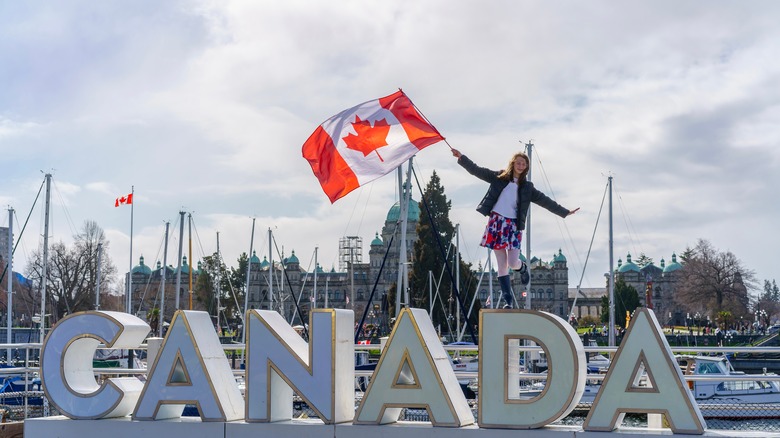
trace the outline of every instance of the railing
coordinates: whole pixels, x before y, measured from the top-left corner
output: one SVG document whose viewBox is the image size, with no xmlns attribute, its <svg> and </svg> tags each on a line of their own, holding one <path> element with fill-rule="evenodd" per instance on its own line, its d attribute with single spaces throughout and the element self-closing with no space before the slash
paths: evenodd
<svg viewBox="0 0 780 438">
<path fill-rule="evenodd" d="M 715 407 L 706 401 L 700 401 L 699 406 L 703 413 L 718 409 L 716 417 L 705 419 L 708 429 L 725 430 L 756 430 L 768 432 L 780 432 L 780 393 L 776 402 L 757 404 L 737 403 Z M 32 390 L 28 387 L 26 391 L 0 393 L 0 413 L 4 408 L 10 419 L 21 419 L 58 414 L 48 403 L 41 390 Z M 28 343 L 23 344 L 0 344 L 0 350 L 9 349 L 24 353 L 13 367 L 0 368 L 0 377 L 21 376 L 26 383 L 38 376 L 38 358 L 42 344 Z M 780 347 L 672 347 L 673 353 L 680 354 L 773 353 L 780 353 Z M 780 375 L 771 374 L 731 375 L 713 374 L 709 375 L 684 375 L 686 381 L 780 382 Z M 99 379 L 120 375 L 132 375 L 145 376 L 147 369 L 124 368 L 95 368 L 94 373 Z M 555 424 L 581 425 L 591 403 L 580 403 L 573 413 Z M 238 364 L 242 362 L 245 345 L 241 344 L 223 344 L 229 360 L 235 357 Z M 427 412 L 416 409 L 407 409 L 402 414 L 402 419 L 409 421 L 427 421 Z M 310 418 L 317 416 L 301 399 L 295 402 L 295 412 Z M 458 345 L 444 347 L 448 352 L 473 353 L 477 351 L 477 346 Z M 611 356 L 617 351 L 617 347 L 584 347 L 585 353 L 605 353 Z M 545 381 L 547 373 L 519 373 L 519 379 L 531 381 Z M 478 372 L 455 371 L 456 378 L 477 381 Z M 646 425 L 646 417 L 628 415 L 626 421 L 633 426 Z M 355 345 L 355 351 L 378 351 L 380 346 L 376 344 L 370 345 Z M 544 351 L 540 346 L 517 346 L 519 352 L 537 352 Z M 588 381 L 602 381 L 604 374 L 587 374 Z M 356 377 L 371 377 L 374 371 L 355 371 Z M 239 366 L 233 369 L 237 378 L 243 378 L 246 372 Z M 476 417 L 476 398 L 469 400 Z M 11 404 L 5 403 L 12 398 L 23 402 Z M 362 393 L 356 391 L 356 400 L 361 399 Z M 145 344 L 134 350 L 146 350 Z M 745 420 L 747 414 L 755 419 Z M 474 383 L 473 389 L 479 389 Z"/>
</svg>

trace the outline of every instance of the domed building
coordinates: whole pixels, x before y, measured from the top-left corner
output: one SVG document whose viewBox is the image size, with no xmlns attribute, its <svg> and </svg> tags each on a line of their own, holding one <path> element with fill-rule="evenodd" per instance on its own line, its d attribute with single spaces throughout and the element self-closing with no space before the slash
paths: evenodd
<svg viewBox="0 0 780 438">
<path fill-rule="evenodd" d="M 261 263 L 255 253 L 251 259 L 251 277 L 248 302 L 249 308 L 266 309 L 270 306 L 283 314 L 289 322 L 297 313 L 295 302 L 306 320 L 310 308 L 332 307 L 354 309 L 357 318 L 361 317 L 376 282 L 369 318 L 380 318 L 383 300 L 390 289 L 398 280 L 400 241 L 399 237 L 401 212 L 400 202 L 396 202 L 389 209 L 380 232 L 376 232 L 368 247 L 369 263 L 364 263 L 359 257 L 339 271 L 334 268 L 325 271 L 318 265 L 314 268 L 302 267 L 295 251 L 281 263 L 273 261 L 273 281 L 268 281 L 271 264 L 265 255 Z M 534 257 L 531 262 L 531 287 L 532 308 L 547 311 L 566 318 L 570 306 L 567 259 L 560 249 L 546 262 Z M 421 212 L 417 201 L 411 198 L 408 204 L 406 241 L 407 259 L 411 260 L 417 237 L 416 231 Z M 484 277 L 477 294 L 484 308 L 489 295 L 489 279 Z M 522 294 L 525 288 L 520 284 L 519 275 L 513 275 L 513 288 L 519 301 L 524 302 Z M 493 300 L 499 301 L 500 294 L 496 272 L 489 273 L 493 278 Z M 283 298 L 279 303 L 282 263 L 285 268 Z M 598 312 L 597 306 L 588 301 L 580 304 L 592 307 L 594 312 Z M 312 300 L 315 287 L 315 271 L 316 275 L 316 297 Z M 271 306 L 269 298 L 271 290 L 274 302 Z M 294 324 L 301 323 L 296 315 Z M 352 298 L 354 288 L 354 303 Z"/>
<path fill-rule="evenodd" d="M 343 269 L 336 271 L 335 267 L 325 271 L 319 264 L 314 268 L 302 267 L 295 251 L 281 262 L 274 261 L 273 268 L 274 275 L 269 279 L 271 264 L 265 255 L 261 263 L 254 253 L 251 261 L 248 305 L 250 309 L 266 309 L 270 306 L 279 311 L 290 321 L 297 312 L 295 302 L 307 319 L 309 309 L 327 307 L 354 309 L 357 318 L 361 317 L 365 308 L 384 259 L 384 267 L 372 299 L 372 318 L 378 318 L 379 307 L 388 289 L 397 282 L 400 240 L 392 237 L 401 216 L 400 202 L 396 202 L 388 211 L 381 232 L 376 232 L 368 248 L 369 263 L 362 262 L 363 248 L 358 248 L 361 254 L 355 256 L 351 263 L 349 259 L 345 259 Z M 420 215 L 420 209 L 417 201 L 410 199 L 408 205 L 406 242 L 408 254 L 410 258 L 417 238 L 416 230 Z M 281 267 L 284 266 L 284 288 L 281 292 L 283 299 L 279 302 L 281 287 Z M 353 241 L 362 246 L 362 239 L 357 238 Z M 386 244 L 392 241 L 392 245 L 388 251 Z M 316 273 L 316 295 L 314 294 L 315 286 L 315 271 Z M 270 302 L 269 296 L 273 296 L 274 304 Z M 301 322 L 296 315 L 295 324 Z M 303 293 L 301 298 L 296 295 Z"/>
<path fill-rule="evenodd" d="M 664 324 L 675 323 L 684 324 L 682 312 L 674 299 L 674 293 L 677 280 L 677 271 L 683 268 L 677 261 L 676 253 L 672 253 L 672 262 L 667 265 L 662 257 L 658 267 L 651 260 L 642 266 L 633 263 L 629 252 L 626 257 L 625 265 L 619 258 L 615 275 L 637 290 L 641 305 L 651 307 L 654 311 L 660 323 Z"/>
<path fill-rule="evenodd" d="M 163 269 L 165 272 L 165 310 L 166 320 L 170 320 L 176 309 L 176 280 L 178 276 L 177 268 L 172 265 L 162 268 L 162 261 L 157 261 L 155 270 L 145 263 L 145 258 L 141 254 L 138 265 L 132 267 L 132 289 L 133 313 L 144 319 L 151 309 L 160 307 L 160 288 L 163 278 Z M 188 308 L 189 277 L 191 268 L 188 263 L 187 257 L 183 255 L 181 267 L 181 282 L 179 290 L 179 308 Z M 192 271 L 194 285 L 201 271 L 201 262 L 198 262 L 198 269 Z M 126 283 L 129 277 L 126 273 L 125 279 Z"/>
</svg>

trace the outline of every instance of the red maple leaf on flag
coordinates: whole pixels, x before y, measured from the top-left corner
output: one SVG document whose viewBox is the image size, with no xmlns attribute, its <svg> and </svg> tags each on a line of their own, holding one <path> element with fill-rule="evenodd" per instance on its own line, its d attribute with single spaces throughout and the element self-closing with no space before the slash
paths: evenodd
<svg viewBox="0 0 780 438">
<path fill-rule="evenodd" d="M 380 120 L 375 121 L 372 127 L 371 122 L 367 120 L 361 120 L 359 116 L 355 116 L 355 121 L 352 125 L 357 135 L 351 133 L 343 138 L 348 148 L 361 152 L 366 156 L 372 152 L 376 153 L 380 160 L 384 162 L 383 158 L 378 154 L 377 149 L 388 145 L 386 139 L 390 129 L 390 126 L 384 118 Z"/>
</svg>

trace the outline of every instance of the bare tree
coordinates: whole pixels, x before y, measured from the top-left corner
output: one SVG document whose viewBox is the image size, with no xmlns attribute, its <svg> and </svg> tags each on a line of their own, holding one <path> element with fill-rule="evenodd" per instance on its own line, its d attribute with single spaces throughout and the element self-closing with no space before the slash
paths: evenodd
<svg viewBox="0 0 780 438">
<path fill-rule="evenodd" d="M 95 308 L 95 297 L 98 268 L 101 273 L 101 289 L 108 290 L 108 286 L 115 280 L 116 268 L 112 263 L 108 251 L 109 244 L 102 229 L 93 221 L 85 221 L 79 233 L 74 236 L 74 243 L 70 248 L 62 242 L 53 243 L 49 250 L 49 261 L 46 278 L 47 302 L 50 306 L 46 313 L 51 313 L 50 323 L 54 323 L 67 314 Z M 43 261 L 41 251 L 36 251 L 27 269 L 28 277 L 36 284 L 35 293 L 25 298 L 40 303 L 42 265 Z M 97 266 L 98 258 L 98 244 L 102 244 L 103 249 L 99 267 Z M 104 310 L 108 307 L 101 305 Z"/>
<path fill-rule="evenodd" d="M 687 250 L 676 291 L 678 301 L 690 310 L 704 310 L 715 316 L 720 311 L 729 311 L 736 318 L 747 315 L 749 308 L 749 292 L 757 289 L 754 271 L 745 268 L 737 257 L 729 251 L 721 252 L 714 248 L 710 242 L 700 239 L 695 247 Z"/>
</svg>

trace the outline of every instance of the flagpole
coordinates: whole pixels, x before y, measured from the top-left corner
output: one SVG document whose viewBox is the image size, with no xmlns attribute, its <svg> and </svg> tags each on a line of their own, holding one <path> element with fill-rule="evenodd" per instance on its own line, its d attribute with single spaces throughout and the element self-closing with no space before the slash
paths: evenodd
<svg viewBox="0 0 780 438">
<path fill-rule="evenodd" d="M 127 313 L 132 314 L 132 291 L 133 249 L 133 229 L 134 207 L 134 203 L 131 201 L 131 210 L 130 233 L 130 253 L 128 283 L 127 296 L 126 309 Z M 131 199 L 134 194 L 134 186 L 131 186 Z"/>
</svg>

